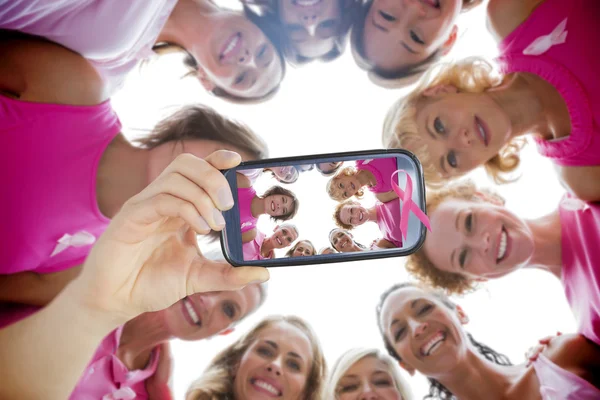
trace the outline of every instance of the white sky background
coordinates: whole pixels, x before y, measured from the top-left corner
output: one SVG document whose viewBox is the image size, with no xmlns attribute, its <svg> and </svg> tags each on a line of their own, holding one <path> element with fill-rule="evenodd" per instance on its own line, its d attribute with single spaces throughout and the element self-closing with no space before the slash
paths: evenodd
<svg viewBox="0 0 600 400">
<path fill-rule="evenodd" d="M 131 74 L 125 88 L 112 99 L 129 137 L 139 135 L 139 129 L 149 129 L 165 115 L 186 104 L 201 103 L 214 107 L 223 114 L 245 123 L 268 141 L 271 157 L 279 157 L 380 148 L 381 125 L 389 106 L 406 91 L 382 89 L 371 84 L 364 73 L 355 66 L 349 50 L 340 59 L 328 64 L 313 64 L 297 69 L 289 68 L 279 94 L 268 103 L 253 106 L 229 104 L 209 96 L 193 78 L 177 79 L 186 72 L 176 57 L 166 56 Z M 355 346 L 383 348 L 375 318 L 375 307 L 382 292 L 394 283 L 409 280 L 402 257 L 382 260 L 282 268 L 272 268 L 268 299 L 262 308 L 243 322 L 232 335 L 198 342 L 172 341 L 174 357 L 174 390 L 177 399 L 183 398 L 189 384 L 200 375 L 214 355 L 265 316 L 272 314 L 295 314 L 309 321 L 319 335 L 329 366 L 345 351 Z M 575 324 L 559 281 L 543 271 L 519 271 L 507 277 L 486 284 L 482 290 L 457 300 L 471 318 L 467 329 L 478 340 L 509 356 L 514 364 L 523 361 L 525 351 L 542 337 L 561 332 L 575 332 Z M 535 218 L 554 211 L 563 192 L 556 178 L 551 163 L 538 154 L 531 142 L 522 153 L 522 176 L 518 182 L 500 187 L 498 191 L 506 198 L 508 208 L 523 218 Z M 473 55 L 494 57 L 497 47 L 485 29 L 485 5 L 465 15 L 459 23 L 461 36 L 451 56 L 457 58 Z M 408 379 L 418 399 L 423 397 L 429 387 L 422 376 Z M 481 170 L 471 176 L 481 186 L 494 186 Z M 332 219 L 326 219 L 323 229 L 329 231 Z M 235 0 L 229 0 L 226 4 L 233 5 Z"/>
</svg>

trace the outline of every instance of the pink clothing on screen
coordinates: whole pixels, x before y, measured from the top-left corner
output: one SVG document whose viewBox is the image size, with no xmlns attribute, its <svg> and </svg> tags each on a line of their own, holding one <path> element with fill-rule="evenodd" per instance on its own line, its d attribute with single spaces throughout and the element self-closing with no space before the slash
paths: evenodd
<svg viewBox="0 0 600 400">
<path fill-rule="evenodd" d="M 121 125 L 109 102 L 94 106 L 70 106 L 25 102 L 0 96 L 0 135 L 3 147 L 0 159 L 0 179 L 3 188 L 0 202 L 0 274 L 10 274 L 25 271 L 44 273 L 60 271 L 83 263 L 93 243 L 107 227 L 109 220 L 100 213 L 96 198 L 96 175 L 101 156 L 109 144 L 120 131 Z"/>
<path fill-rule="evenodd" d="M 384 239 L 388 240 L 397 247 L 402 247 L 402 233 L 400 229 L 401 213 L 399 198 L 385 203 L 378 202 L 376 203 L 377 223 Z"/>
<path fill-rule="evenodd" d="M 392 157 L 382 158 L 355 161 L 357 170 L 367 170 L 373 174 L 377 182 L 375 186 L 369 188 L 370 191 L 374 193 L 385 193 L 393 190 L 390 180 L 392 175 L 398 168 L 396 158 Z"/>
<path fill-rule="evenodd" d="M 597 48 L 595 39 L 600 37 L 600 0 L 545 0 L 532 13 L 529 18 L 513 31 L 499 44 L 501 55 L 499 59 L 503 73 L 524 72 L 535 74 L 552 84 L 562 96 L 567 105 L 571 121 L 572 129 L 569 136 L 558 140 L 547 140 L 536 138 L 538 151 L 560 166 L 585 166 L 600 165 L 600 80 L 597 75 L 600 70 L 600 52 Z"/>
<path fill-rule="evenodd" d="M 60 44 L 77 52 L 89 60 L 100 73 L 112 92 L 121 86 L 128 72 L 135 67 L 138 62 L 153 55 L 152 47 L 178 0 L 145 0 L 139 1 L 119 0 L 11 0 L 0 2 L 0 28 L 15 30 L 43 37 Z"/>
<path fill-rule="evenodd" d="M 241 232 L 243 233 L 255 228 L 258 220 L 258 218 L 254 217 L 251 212 L 251 205 L 252 201 L 256 196 L 256 191 L 251 187 L 249 188 L 238 188 L 238 204 L 240 212 L 240 220 Z"/>
<path fill-rule="evenodd" d="M 261 251 L 261 247 L 263 243 L 266 238 L 265 234 L 257 230 L 256 237 L 251 241 L 243 244 L 243 254 L 244 260 L 256 260 L 271 259 L 274 255 L 272 250 L 267 257 L 263 257 Z"/>
<path fill-rule="evenodd" d="M 578 325 L 578 332 L 600 345 L 600 203 L 586 203 L 568 194 L 562 200 L 559 208 L 561 225 L 562 257 L 562 283 L 569 303 Z"/>
<path fill-rule="evenodd" d="M 589 382 L 575 374 L 560 367 L 547 358 L 544 354 L 540 354 L 537 359 L 532 363 L 540 384 L 540 393 L 543 400 L 596 400 L 600 399 L 600 391 Z"/>
</svg>

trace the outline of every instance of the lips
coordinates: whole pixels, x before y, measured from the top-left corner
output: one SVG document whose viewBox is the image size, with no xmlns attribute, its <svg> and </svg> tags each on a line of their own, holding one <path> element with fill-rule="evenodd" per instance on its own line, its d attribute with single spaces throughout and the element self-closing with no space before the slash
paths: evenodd
<svg viewBox="0 0 600 400">
<path fill-rule="evenodd" d="M 313 7 L 317 5 L 323 1 L 321 0 L 293 0 L 292 3 L 294 5 L 300 7 Z"/>
<path fill-rule="evenodd" d="M 274 201 L 271 201 L 271 211 L 275 212 L 273 211 L 275 211 L 275 206 Z"/>
<path fill-rule="evenodd" d="M 496 262 L 497 264 L 504 260 L 509 255 L 509 250 L 510 238 L 507 231 L 504 226 L 503 226 L 498 239 L 498 247 L 496 255 Z"/>
<path fill-rule="evenodd" d="M 230 37 L 223 45 L 219 54 L 219 58 L 221 61 L 230 59 L 234 57 L 239 51 L 241 47 L 242 43 L 242 35 L 239 31 Z"/>
<path fill-rule="evenodd" d="M 431 337 L 426 343 L 421 346 L 420 351 L 421 355 L 426 357 L 433 354 L 440 348 L 442 343 L 446 340 L 446 335 L 443 331 L 439 331 Z"/>
<path fill-rule="evenodd" d="M 277 236 L 276 235 L 275 239 L 279 246 L 280 245 L 281 247 L 282 243 L 281 239 Z"/>
<path fill-rule="evenodd" d="M 190 324 L 202 327 L 202 322 L 198 314 L 200 314 L 188 297 L 186 297 L 182 300 L 182 304 L 184 317 Z"/>
<path fill-rule="evenodd" d="M 475 119 L 475 132 L 478 136 L 486 148 L 489 144 L 489 130 L 487 129 L 487 125 L 480 119 L 476 116 Z"/>
<path fill-rule="evenodd" d="M 426 5 L 432 8 L 436 8 L 436 9 L 440 7 L 440 0 L 420 0 L 421 3 Z"/>
<path fill-rule="evenodd" d="M 364 215 L 362 211 L 359 211 L 359 221 L 362 221 L 364 217 Z"/>
<path fill-rule="evenodd" d="M 275 398 L 282 396 L 282 389 L 279 384 L 271 380 L 263 378 L 251 378 L 250 382 L 253 388 L 260 392 L 265 394 L 270 397 Z"/>
</svg>

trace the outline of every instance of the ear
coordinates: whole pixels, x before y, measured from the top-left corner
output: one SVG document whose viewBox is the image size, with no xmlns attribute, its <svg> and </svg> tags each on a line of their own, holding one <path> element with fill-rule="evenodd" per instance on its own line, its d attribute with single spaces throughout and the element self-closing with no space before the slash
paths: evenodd
<svg viewBox="0 0 600 400">
<path fill-rule="evenodd" d="M 398 363 L 402 369 L 406 370 L 411 376 L 414 376 L 415 372 L 415 369 L 404 362 L 403 361 L 399 361 Z"/>
<path fill-rule="evenodd" d="M 467 315 L 462 308 L 458 305 L 457 304 L 456 309 L 460 321 L 463 325 L 467 324 L 469 321 L 469 319 Z"/>
<path fill-rule="evenodd" d="M 442 55 L 446 55 L 450 52 L 457 40 L 458 29 L 457 25 L 454 25 L 447 40 L 446 41 L 442 46 L 441 51 L 442 51 Z"/>
<path fill-rule="evenodd" d="M 458 92 L 458 88 L 453 85 L 447 84 L 440 84 L 428 88 L 423 91 L 423 95 L 427 96 L 428 97 L 435 97 L 440 95 L 449 94 L 453 94 Z"/>
<path fill-rule="evenodd" d="M 214 83 L 206 73 L 204 69 L 200 67 L 199 66 L 196 72 L 196 75 L 202 85 L 208 92 L 212 92 L 216 87 Z"/>
<path fill-rule="evenodd" d="M 224 336 L 228 335 L 234 331 L 234 328 L 228 328 L 224 330 L 219 333 L 219 335 Z"/>
</svg>

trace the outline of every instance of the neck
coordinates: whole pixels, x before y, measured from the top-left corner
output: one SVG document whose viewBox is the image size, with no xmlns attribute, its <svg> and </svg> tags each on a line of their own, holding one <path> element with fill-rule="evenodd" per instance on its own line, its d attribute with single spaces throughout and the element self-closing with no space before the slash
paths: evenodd
<svg viewBox="0 0 600 400">
<path fill-rule="evenodd" d="M 265 208 L 265 199 L 257 196 L 256 196 L 252 199 L 251 204 L 251 213 L 253 217 L 257 218 L 261 215 L 266 213 Z"/>
<path fill-rule="evenodd" d="M 538 133 L 548 131 L 545 128 L 547 124 L 543 105 L 540 97 L 529 80 L 522 74 L 516 73 L 505 76 L 502 84 L 487 91 L 488 95 L 506 112 L 510 120 L 511 130 L 509 139 L 517 137 L 534 132 Z"/>
<path fill-rule="evenodd" d="M 120 133 L 109 145 L 102 156 L 97 172 L 96 189 L 96 195 L 100 211 L 108 218 L 113 218 L 127 200 L 145 188 L 148 182 L 148 175 L 149 151 L 132 146 Z"/>
<path fill-rule="evenodd" d="M 264 240 L 261 246 L 261 255 L 264 256 L 268 255 L 270 252 L 274 250 L 274 246 L 271 240 Z"/>
<path fill-rule="evenodd" d="M 177 45 L 184 48 L 189 52 L 197 59 L 198 49 L 208 46 L 208 40 L 211 35 L 212 26 L 211 15 L 220 9 L 208 0 L 178 0 L 176 5 L 159 35 L 157 39 L 157 43 L 169 43 Z"/>
<path fill-rule="evenodd" d="M 562 264 L 561 229 L 560 219 L 558 209 L 552 213 L 541 218 L 527 221 L 528 226 L 534 239 L 534 253 L 527 267 L 547 270 L 559 278 L 561 278 Z"/>
<path fill-rule="evenodd" d="M 369 209 L 368 210 L 368 217 L 369 221 L 377 222 L 377 218 L 378 216 L 377 211 L 377 207 L 375 206 Z"/>
<path fill-rule="evenodd" d="M 522 375 L 524 371 L 522 366 L 501 366 L 493 363 L 485 359 L 470 347 L 465 356 L 452 370 L 438 376 L 430 376 L 438 381 L 452 392 L 456 398 L 463 400 L 476 400 L 480 399 L 493 400 L 506 399 L 511 389 Z"/>
<path fill-rule="evenodd" d="M 124 326 L 116 354 L 119 359 L 131 370 L 144 368 L 148 362 L 151 351 L 157 346 L 171 339 L 172 338 L 165 329 L 161 311 L 142 314 L 126 323 Z"/>
<path fill-rule="evenodd" d="M 376 182 L 376 180 L 374 176 L 370 171 L 366 170 L 360 170 L 356 175 L 356 177 L 361 184 L 361 186 L 373 186 Z"/>
</svg>

